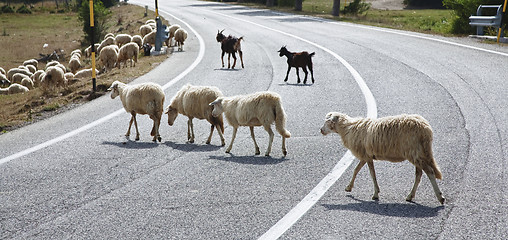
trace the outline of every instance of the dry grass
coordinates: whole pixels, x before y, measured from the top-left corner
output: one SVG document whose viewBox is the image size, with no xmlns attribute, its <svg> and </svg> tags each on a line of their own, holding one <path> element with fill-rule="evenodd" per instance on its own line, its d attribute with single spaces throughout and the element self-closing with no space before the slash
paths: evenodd
<svg viewBox="0 0 508 240">
<path fill-rule="evenodd" d="M 54 93 L 48 94 L 37 88 L 24 94 L 6 95 L 0 95 L 0 134 L 5 132 L 47 117 L 86 102 L 96 97 L 104 94 L 113 81 L 118 80 L 129 82 L 151 70 L 171 55 L 144 57 L 141 52 L 136 67 L 130 68 L 115 69 L 105 74 L 98 74 L 97 79 L 97 94 L 92 94 L 92 79 L 84 79 L 74 82 L 66 88 Z M 0 66 L 6 70 L 21 65 L 24 60 L 39 57 L 39 53 L 47 54 L 55 49 L 63 49 L 67 54 L 76 49 L 81 48 L 81 41 L 83 34 L 76 13 L 68 13 L 54 14 L 37 12 L 31 15 L 3 14 L 0 20 L 0 26 L 4 27 L 8 36 L 0 36 L 0 44 L 4 50 L 0 56 Z M 153 19 L 154 13 L 149 11 L 148 17 L 144 17 L 144 8 L 132 5 L 120 5 L 111 8 L 113 14 L 110 20 L 111 24 L 108 31 L 116 34 L 121 33 L 138 34 L 139 27 L 148 19 Z M 83 58 L 81 63 L 86 64 L 85 68 L 90 68 L 90 60 Z M 44 43 L 50 44 L 48 49 L 41 49 Z M 60 62 L 67 66 L 67 59 Z M 4 29 L 0 29 L 1 34 Z"/>
</svg>

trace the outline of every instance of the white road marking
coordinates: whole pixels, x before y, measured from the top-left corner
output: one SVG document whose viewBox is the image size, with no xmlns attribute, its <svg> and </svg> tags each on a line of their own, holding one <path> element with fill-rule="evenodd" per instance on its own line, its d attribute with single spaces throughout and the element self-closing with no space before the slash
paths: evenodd
<svg viewBox="0 0 508 240">
<path fill-rule="evenodd" d="M 60 136 L 19 152 L 6 157 L 0 159 L 0 165 L 29 154 L 52 145 L 66 139 L 76 135 L 89 129 L 105 122 L 121 114 L 124 110 L 123 108 L 114 112 L 95 121 Z M 165 90 L 173 85 L 179 81 L 194 69 L 204 57 L 205 47 L 204 40 L 189 24 L 167 12 L 163 12 L 166 14 L 181 22 L 196 35 L 199 41 L 200 46 L 198 55 L 194 62 L 187 68 L 181 73 L 169 82 L 162 86 L 163 90 Z"/>
<path fill-rule="evenodd" d="M 296 223 L 300 218 L 314 206 L 334 183 L 338 180 L 351 164 L 354 159 L 354 157 L 348 150 L 328 175 L 323 178 L 314 189 L 271 228 L 258 239 L 277 239 Z M 372 93 L 359 73 L 344 59 L 332 51 L 318 44 L 294 35 L 249 21 L 228 15 L 207 10 L 204 10 L 215 14 L 225 16 L 227 18 L 245 22 L 259 27 L 285 35 L 307 43 L 325 51 L 337 59 L 343 65 L 344 65 L 354 78 L 363 93 L 367 107 L 367 117 L 373 118 L 377 118 L 377 105 Z"/>
</svg>

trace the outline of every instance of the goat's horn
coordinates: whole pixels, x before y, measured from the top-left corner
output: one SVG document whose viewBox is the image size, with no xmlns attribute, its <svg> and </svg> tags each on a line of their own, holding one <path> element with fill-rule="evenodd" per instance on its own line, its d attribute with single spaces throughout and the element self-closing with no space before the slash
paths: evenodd
<svg viewBox="0 0 508 240">
<path fill-rule="evenodd" d="M 219 32 L 221 33 L 226 29 L 224 29 Z"/>
</svg>

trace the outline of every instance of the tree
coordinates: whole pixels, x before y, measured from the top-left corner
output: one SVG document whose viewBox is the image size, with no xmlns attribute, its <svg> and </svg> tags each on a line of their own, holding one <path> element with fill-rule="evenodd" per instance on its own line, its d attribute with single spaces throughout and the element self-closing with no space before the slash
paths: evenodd
<svg viewBox="0 0 508 240">
<path fill-rule="evenodd" d="M 97 42 L 105 36 L 106 32 L 106 23 L 109 18 L 111 13 L 108 9 L 104 7 L 102 1 L 98 0 L 94 0 L 93 6 L 94 14 L 94 41 Z M 83 31 L 85 35 L 85 38 L 83 42 L 86 45 L 91 45 L 92 30 L 90 26 L 90 14 L 89 1 L 83 1 L 79 10 L 78 14 L 78 18 L 83 24 Z"/>
<path fill-rule="evenodd" d="M 335 0 L 333 1 L 332 14 L 334 16 L 339 16 L 340 8 L 340 0 Z"/>
<path fill-rule="evenodd" d="M 266 2 L 266 6 L 269 7 L 273 7 L 274 5 L 274 0 L 267 0 Z"/>
<path fill-rule="evenodd" d="M 298 11 L 302 11 L 302 4 L 303 0 L 295 0 L 295 10 Z"/>
</svg>

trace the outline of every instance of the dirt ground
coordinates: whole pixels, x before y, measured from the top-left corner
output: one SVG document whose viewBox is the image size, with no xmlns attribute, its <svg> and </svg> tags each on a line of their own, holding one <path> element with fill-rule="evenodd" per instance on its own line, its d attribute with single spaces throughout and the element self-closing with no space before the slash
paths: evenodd
<svg viewBox="0 0 508 240">
<path fill-rule="evenodd" d="M 364 0 L 367 2 L 372 4 L 371 7 L 371 8 L 375 9 L 388 10 L 400 10 L 404 9 L 405 5 L 403 4 L 403 0 Z M 347 1 L 351 1 L 353 0 L 349 0 Z"/>
</svg>

